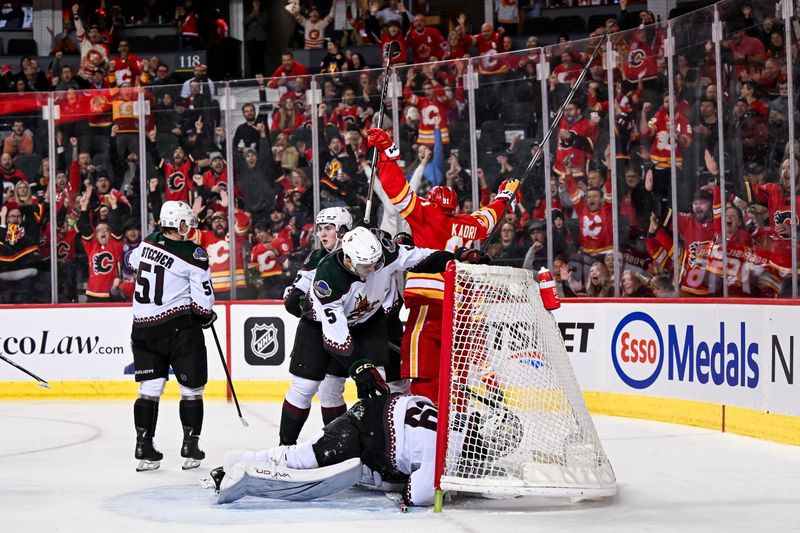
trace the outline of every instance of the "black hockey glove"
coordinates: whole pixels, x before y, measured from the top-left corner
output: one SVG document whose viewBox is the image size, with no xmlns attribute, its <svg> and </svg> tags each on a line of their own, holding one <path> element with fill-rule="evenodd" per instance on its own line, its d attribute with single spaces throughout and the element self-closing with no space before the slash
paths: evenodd
<svg viewBox="0 0 800 533">
<path fill-rule="evenodd" d="M 350 369 L 350 375 L 356 384 L 357 390 L 357 397 L 361 400 L 389 394 L 389 388 L 381 375 L 371 362 L 362 359 L 355 362 Z"/>
<path fill-rule="evenodd" d="M 198 315 L 198 319 L 200 320 L 200 324 L 201 328 L 206 329 L 210 328 L 217 319 L 217 314 L 212 311 L 210 315 L 201 315 L 203 316 Z"/>
<path fill-rule="evenodd" d="M 455 252 L 454 256 L 457 261 L 473 264 L 491 264 L 491 258 L 484 254 L 479 249 L 459 247 Z"/>
<path fill-rule="evenodd" d="M 409 233 L 405 232 L 400 232 L 395 235 L 393 240 L 397 244 L 408 246 L 414 246 L 413 237 Z"/>
</svg>

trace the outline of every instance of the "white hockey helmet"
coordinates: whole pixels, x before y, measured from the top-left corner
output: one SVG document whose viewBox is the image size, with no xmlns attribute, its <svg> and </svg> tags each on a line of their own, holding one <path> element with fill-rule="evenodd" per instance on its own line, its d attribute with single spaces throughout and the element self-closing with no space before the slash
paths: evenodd
<svg viewBox="0 0 800 533">
<path fill-rule="evenodd" d="M 352 229 L 353 224 L 353 220 L 352 216 L 348 210 L 342 207 L 329 207 L 321 210 L 318 214 L 315 221 L 317 225 L 331 224 L 335 226 L 338 231 L 348 231 Z"/>
<path fill-rule="evenodd" d="M 358 227 L 346 233 L 342 239 L 342 249 L 344 256 L 350 260 L 351 264 L 351 270 L 363 280 L 364 280 L 372 273 L 379 271 L 382 267 L 384 262 L 382 246 L 376 236 L 369 229 L 362 227 Z"/>
<path fill-rule="evenodd" d="M 162 206 L 160 213 L 160 224 L 162 228 L 176 228 L 180 234 L 185 236 L 189 232 L 181 233 L 181 222 L 184 222 L 188 228 L 197 228 L 197 220 L 191 207 L 186 202 L 180 201 L 166 201 Z"/>
</svg>

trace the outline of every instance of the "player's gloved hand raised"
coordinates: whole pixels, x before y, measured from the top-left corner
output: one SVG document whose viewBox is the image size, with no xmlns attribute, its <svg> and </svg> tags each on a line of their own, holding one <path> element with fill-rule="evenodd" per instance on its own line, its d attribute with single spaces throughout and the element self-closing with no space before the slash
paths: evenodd
<svg viewBox="0 0 800 533">
<path fill-rule="evenodd" d="M 198 314 L 198 319 L 200 320 L 200 324 L 201 328 L 206 329 L 210 328 L 217 319 L 217 314 L 212 311 L 210 315 L 206 315 L 200 316 Z"/>
<path fill-rule="evenodd" d="M 368 139 L 368 146 L 376 148 L 379 152 L 381 161 L 394 161 L 400 159 L 400 152 L 390 135 L 384 130 L 377 128 L 373 128 L 367 131 Z"/>
<path fill-rule="evenodd" d="M 491 263 L 490 257 L 486 255 L 479 250 L 472 248 L 459 247 L 454 254 L 455 259 L 461 262 L 473 264 L 487 264 Z"/>
<path fill-rule="evenodd" d="M 497 200 L 503 198 L 512 201 L 511 209 L 513 210 L 516 204 L 517 199 L 517 192 L 520 182 L 517 178 L 512 180 L 505 180 L 501 183 L 496 196 Z"/>
<path fill-rule="evenodd" d="M 389 394 L 389 388 L 381 375 L 375 366 L 369 361 L 363 359 L 355 362 L 350 369 L 350 375 L 356 384 L 357 390 L 357 395 L 360 400 Z"/>
</svg>

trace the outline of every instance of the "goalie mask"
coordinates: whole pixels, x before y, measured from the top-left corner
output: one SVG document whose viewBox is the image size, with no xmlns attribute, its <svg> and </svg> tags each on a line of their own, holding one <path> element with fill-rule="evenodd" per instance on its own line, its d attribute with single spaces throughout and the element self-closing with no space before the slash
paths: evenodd
<svg viewBox="0 0 800 533">
<path fill-rule="evenodd" d="M 357 227 L 351 231 L 347 232 L 342 239 L 342 250 L 346 259 L 349 259 L 350 263 L 349 269 L 364 281 L 369 275 L 378 271 L 382 268 L 384 263 L 383 250 L 381 245 L 377 238 L 367 228 L 361 227 Z"/>
<path fill-rule="evenodd" d="M 338 249 L 341 245 L 341 236 L 352 228 L 353 222 L 352 214 L 344 208 L 340 207 L 332 207 L 330 208 L 322 209 L 318 214 L 315 221 L 316 225 L 316 232 L 323 246 L 326 250 L 331 251 Z M 333 228 L 328 227 L 333 225 Z"/>
<path fill-rule="evenodd" d="M 187 203 L 180 201 L 166 201 L 161 208 L 160 217 L 160 224 L 162 228 L 174 228 L 184 237 L 188 234 L 191 228 L 197 228 L 197 220 L 191 208 Z M 185 233 L 181 231 L 181 221 L 188 227 Z"/>
<path fill-rule="evenodd" d="M 440 207 L 444 211 L 447 216 L 453 216 L 458 206 L 458 198 L 455 190 L 450 187 L 444 186 L 434 186 L 429 192 L 426 198 L 427 201 Z"/>
</svg>

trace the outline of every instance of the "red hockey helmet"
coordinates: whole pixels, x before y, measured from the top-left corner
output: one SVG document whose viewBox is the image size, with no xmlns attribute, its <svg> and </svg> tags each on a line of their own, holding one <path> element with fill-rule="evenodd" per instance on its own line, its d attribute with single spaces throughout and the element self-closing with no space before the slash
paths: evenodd
<svg viewBox="0 0 800 533">
<path fill-rule="evenodd" d="M 426 198 L 427 201 L 440 207 L 444 211 L 446 215 L 451 216 L 454 214 L 458 205 L 458 198 L 454 189 L 447 186 L 435 186 L 430 189 Z"/>
</svg>

